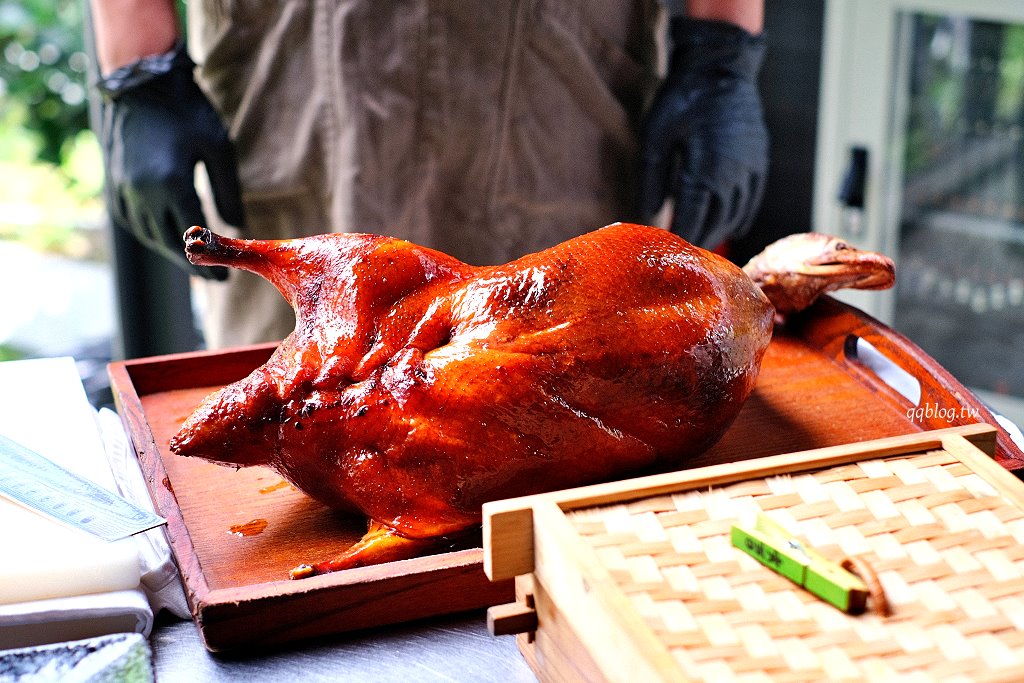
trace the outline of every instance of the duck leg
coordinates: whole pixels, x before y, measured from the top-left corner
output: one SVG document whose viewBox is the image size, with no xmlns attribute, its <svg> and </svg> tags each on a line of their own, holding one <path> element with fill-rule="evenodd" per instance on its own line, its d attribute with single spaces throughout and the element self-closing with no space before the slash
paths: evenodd
<svg viewBox="0 0 1024 683">
<path fill-rule="evenodd" d="M 392 528 L 371 520 L 367 532 L 360 541 L 351 546 L 336 558 L 314 564 L 303 564 L 289 571 L 291 579 L 299 579 L 346 569 L 407 559 L 415 557 L 444 543 L 446 539 L 442 537 L 437 537 L 417 539 L 402 537 Z"/>
</svg>

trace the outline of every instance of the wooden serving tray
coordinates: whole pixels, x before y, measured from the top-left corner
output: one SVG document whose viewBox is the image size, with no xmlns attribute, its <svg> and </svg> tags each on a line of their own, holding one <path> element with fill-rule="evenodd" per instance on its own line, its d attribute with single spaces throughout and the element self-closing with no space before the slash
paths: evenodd
<svg viewBox="0 0 1024 683">
<path fill-rule="evenodd" d="M 284 483 L 277 474 L 264 468 L 232 469 L 170 454 L 169 438 L 207 393 L 243 377 L 268 359 L 276 344 L 220 351 L 179 354 L 111 363 L 109 370 L 117 408 L 135 447 L 157 509 L 168 521 L 167 531 L 197 626 L 210 650 L 254 647 L 483 607 L 509 601 L 514 592 L 510 582 L 491 584 L 482 571 L 482 549 L 470 547 L 405 561 L 344 571 L 297 581 L 287 580 L 288 571 L 296 565 L 330 558 L 362 535 L 366 520 L 332 512 Z M 912 343 L 855 309 L 826 298 L 810 310 L 777 331 L 767 351 L 756 389 L 732 427 L 715 447 L 692 462 L 693 466 L 722 463 L 976 422 L 996 423 L 986 409 L 961 385 Z M 915 407 L 850 355 L 859 336 L 916 378 L 921 386 L 921 405 L 936 408 L 918 420 L 907 411 Z M 1024 455 L 1001 429 L 996 436 L 994 460 L 1014 472 L 1024 469 Z"/>
</svg>

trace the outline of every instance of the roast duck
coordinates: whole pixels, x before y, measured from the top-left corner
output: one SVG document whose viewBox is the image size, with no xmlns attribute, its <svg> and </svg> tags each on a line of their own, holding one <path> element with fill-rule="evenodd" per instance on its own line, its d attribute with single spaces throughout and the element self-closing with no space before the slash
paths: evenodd
<svg viewBox="0 0 1024 683">
<path fill-rule="evenodd" d="M 361 513 L 369 519 L 368 532 L 358 544 L 292 570 L 292 578 L 413 556 L 460 532 L 479 527 L 483 502 L 613 479 L 632 472 L 681 466 L 721 438 L 752 390 L 777 315 L 802 309 L 821 293 L 841 287 L 886 288 L 894 281 L 894 263 L 883 255 L 853 249 L 836 238 L 807 233 L 776 242 L 743 269 L 662 229 L 617 223 L 501 266 L 473 267 L 447 255 L 397 239 L 367 234 L 330 234 L 280 241 L 237 240 L 195 226 L 185 233 L 187 255 L 194 264 L 231 266 L 255 272 L 272 282 L 295 308 L 296 327 L 261 368 L 207 397 L 170 441 L 172 452 L 236 467 L 260 465 L 272 468 L 299 489 L 331 508 Z"/>
</svg>

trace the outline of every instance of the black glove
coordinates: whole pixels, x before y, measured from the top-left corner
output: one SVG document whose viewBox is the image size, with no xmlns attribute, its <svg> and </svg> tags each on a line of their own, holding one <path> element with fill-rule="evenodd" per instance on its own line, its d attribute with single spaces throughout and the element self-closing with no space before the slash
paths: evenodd
<svg viewBox="0 0 1024 683">
<path fill-rule="evenodd" d="M 669 195 L 676 199 L 671 230 L 692 243 L 709 249 L 746 232 L 761 202 L 768 168 L 768 137 L 756 80 L 765 50 L 765 40 L 729 23 L 674 17 L 669 25 L 673 46 L 667 76 L 655 98 L 643 127 L 640 176 L 640 209 L 644 220 L 651 221 Z"/>
<path fill-rule="evenodd" d="M 226 267 L 196 267 L 186 261 L 182 235 L 192 225 L 206 225 L 194 183 L 195 165 L 204 162 L 220 217 L 232 225 L 243 227 L 243 210 L 234 149 L 222 121 L 193 79 L 193 63 L 180 44 L 173 52 L 148 58 L 119 69 L 96 84 L 105 98 L 101 133 L 106 172 L 107 203 L 115 223 L 128 230 L 143 243 L 191 273 L 218 280 L 227 279 Z"/>
</svg>

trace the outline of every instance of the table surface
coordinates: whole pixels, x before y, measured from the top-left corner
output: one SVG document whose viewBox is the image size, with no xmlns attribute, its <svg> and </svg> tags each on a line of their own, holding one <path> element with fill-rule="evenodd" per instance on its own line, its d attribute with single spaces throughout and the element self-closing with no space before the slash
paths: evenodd
<svg viewBox="0 0 1024 683">
<path fill-rule="evenodd" d="M 254 683 L 261 681 L 314 683 L 318 681 L 429 682 L 470 682 L 535 683 L 536 679 L 518 650 L 513 636 L 494 637 L 487 631 L 485 613 L 480 611 L 324 638 L 254 655 L 212 654 L 205 649 L 193 622 L 160 616 L 150 638 L 157 681 L 200 683 L 207 681 L 244 681 Z"/>
</svg>

